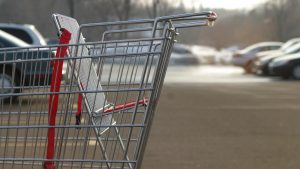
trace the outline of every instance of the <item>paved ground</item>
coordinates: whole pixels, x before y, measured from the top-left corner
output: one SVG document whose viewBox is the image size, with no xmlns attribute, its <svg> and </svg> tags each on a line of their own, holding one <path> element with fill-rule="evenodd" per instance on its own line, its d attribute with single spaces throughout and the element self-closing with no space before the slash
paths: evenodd
<svg viewBox="0 0 300 169">
<path fill-rule="evenodd" d="M 204 66 L 192 67 L 179 67 L 169 66 L 165 82 L 168 83 L 186 84 L 209 83 L 215 84 L 218 83 L 259 83 L 277 81 L 279 80 L 275 78 L 270 78 L 260 77 L 252 75 L 245 75 L 242 69 L 238 67 L 228 66 L 208 66 L 202 65 Z"/>
<path fill-rule="evenodd" d="M 169 68 L 153 126 L 142 169 L 259 169 L 300 169 L 300 163 L 300 83 L 293 81 L 284 82 L 278 79 L 258 77 L 251 75 L 244 75 L 241 69 L 228 66 L 201 66 L 199 67 L 173 67 Z M 29 100 L 25 99 L 21 110 L 24 112 L 44 110 L 41 106 L 48 104 L 47 99 L 40 99 L 29 99 L 34 106 L 25 106 Z M 17 154 L 31 151 L 24 151 L 24 144 L 19 137 L 17 140 L 22 143 L 22 147 L 15 149 Z M 8 106 L 8 110 L 3 106 L 1 110 L 12 111 L 19 111 L 18 106 Z M 0 124 L 12 123 L 11 119 L 0 118 Z M 25 150 L 30 149 L 27 143 L 32 147 L 36 145 L 27 141 Z M 2 151 L 5 142 L 1 142 L 0 155 L 6 150 Z M 43 141 L 37 146 L 44 147 L 45 139 L 39 138 Z M 44 150 L 37 148 L 43 158 Z M 9 147 L 14 147 L 14 143 L 9 143 Z M 8 135 L 3 131 L 0 136 Z M 29 118 L 23 120 L 32 122 Z M 9 168 L 4 167 L 0 163 L 0 168 Z M 36 116 L 27 116 L 34 119 Z M 35 167 L 40 169 L 40 164 Z M 80 130 L 83 134 L 86 130 Z M 73 153 L 79 155 L 81 153 Z"/>
<path fill-rule="evenodd" d="M 152 169 L 156 168 L 167 169 L 190 169 L 194 168 L 205 169 L 298 169 L 300 165 L 300 83 L 291 81 L 286 82 L 265 78 L 259 78 L 249 75 L 242 75 L 242 71 L 236 68 L 228 67 L 218 67 L 215 69 L 210 69 L 213 67 L 201 67 L 203 68 L 177 69 L 170 69 L 167 76 L 165 85 L 163 90 L 145 155 L 143 169 Z"/>
</svg>

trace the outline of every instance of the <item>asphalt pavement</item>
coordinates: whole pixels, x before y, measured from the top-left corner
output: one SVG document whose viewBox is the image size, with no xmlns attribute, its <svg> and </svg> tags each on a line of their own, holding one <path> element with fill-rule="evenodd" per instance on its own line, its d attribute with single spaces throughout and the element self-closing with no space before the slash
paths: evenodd
<svg viewBox="0 0 300 169">
<path fill-rule="evenodd" d="M 274 78 L 257 77 L 252 75 L 244 75 L 241 69 L 229 66 L 203 66 L 186 68 L 170 67 L 168 71 L 152 128 L 143 163 L 142 169 L 192 169 L 196 168 L 203 169 L 300 169 L 300 83 L 296 81 L 284 81 Z"/>
</svg>

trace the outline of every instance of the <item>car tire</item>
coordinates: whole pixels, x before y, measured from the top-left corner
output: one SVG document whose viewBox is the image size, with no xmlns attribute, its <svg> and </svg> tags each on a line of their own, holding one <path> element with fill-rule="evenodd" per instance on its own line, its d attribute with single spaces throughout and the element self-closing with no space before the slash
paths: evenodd
<svg viewBox="0 0 300 169">
<path fill-rule="evenodd" d="M 300 65 L 298 65 L 294 67 L 292 71 L 292 74 L 293 76 L 296 80 L 300 80 Z"/>
<path fill-rule="evenodd" d="M 13 78 L 13 74 L 11 69 L 7 69 L 3 70 L 4 69 L 0 68 L 0 94 L 7 93 L 7 94 L 12 93 L 19 93 L 20 91 L 20 89 L 13 88 L 20 85 L 20 80 L 19 76 L 17 72 L 15 72 L 15 76 Z M 17 100 L 17 96 L 2 96 L 4 97 L 0 97 L 0 103 L 2 102 L 7 103 L 11 101 L 13 102 Z M 6 88 L 8 89 L 3 89 L 3 85 Z"/>
</svg>

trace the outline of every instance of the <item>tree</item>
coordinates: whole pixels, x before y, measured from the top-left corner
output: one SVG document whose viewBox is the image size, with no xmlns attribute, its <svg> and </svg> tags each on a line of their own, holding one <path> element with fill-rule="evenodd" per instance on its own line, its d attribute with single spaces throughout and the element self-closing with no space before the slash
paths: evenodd
<svg viewBox="0 0 300 169">
<path fill-rule="evenodd" d="M 111 0 L 112 5 L 116 15 L 119 19 L 120 20 L 128 20 L 130 16 L 131 7 L 132 3 L 131 5 L 131 0 L 121 0 L 123 1 L 117 0 Z"/>
<path fill-rule="evenodd" d="M 159 16 L 159 8 L 160 0 L 152 0 L 151 3 L 147 3 L 146 1 L 147 4 L 145 6 L 146 9 L 149 17 L 151 18 L 155 18 L 155 17 Z"/>
<path fill-rule="evenodd" d="M 69 0 L 67 1 L 70 13 L 70 16 L 74 18 L 75 16 L 75 4 L 74 0 Z"/>
<path fill-rule="evenodd" d="M 122 0 L 124 1 L 116 0 L 111 0 L 112 6 L 113 4 L 113 8 L 115 12 L 115 13 L 119 20 L 124 21 L 129 20 L 130 14 L 132 7 L 131 0 Z M 121 33 L 120 36 L 121 39 L 126 38 L 127 36 L 126 32 L 125 34 Z M 128 26 L 126 25 L 121 25 L 120 24 L 119 29 L 124 29 Z"/>
<path fill-rule="evenodd" d="M 291 29 L 295 26 L 295 20 L 298 20 L 298 17 L 295 17 L 298 10 L 299 4 L 298 0 L 271 0 L 265 4 L 265 9 L 264 7 L 265 13 L 265 17 L 269 19 L 271 24 L 270 23 L 270 27 L 274 27 L 273 28 L 277 37 L 279 41 L 284 41 L 290 38 L 290 33 Z"/>
</svg>

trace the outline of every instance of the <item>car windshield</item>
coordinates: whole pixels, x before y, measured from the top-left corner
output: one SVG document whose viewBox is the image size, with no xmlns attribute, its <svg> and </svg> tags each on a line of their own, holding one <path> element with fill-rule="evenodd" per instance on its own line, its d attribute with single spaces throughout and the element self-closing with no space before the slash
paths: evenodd
<svg viewBox="0 0 300 169">
<path fill-rule="evenodd" d="M 0 32 L 0 36 L 7 41 L 10 41 L 8 42 L 12 44 L 16 47 L 27 47 L 30 45 L 25 42 L 5 32 L 1 31 Z"/>
<path fill-rule="evenodd" d="M 300 47 L 300 43 L 298 43 L 290 47 L 285 50 L 284 49 L 284 53 L 289 54 L 295 53 L 295 52 L 299 51 Z"/>
</svg>

